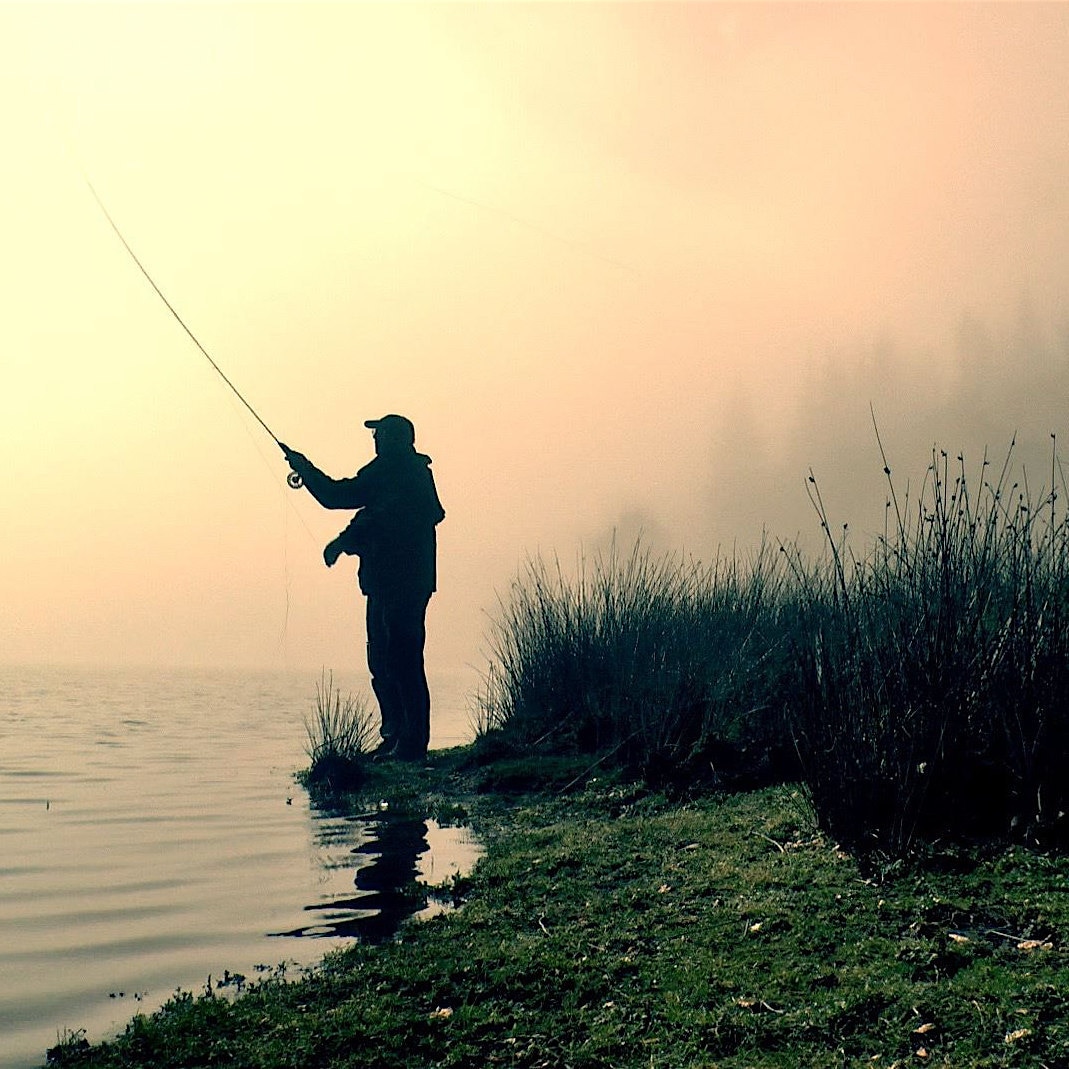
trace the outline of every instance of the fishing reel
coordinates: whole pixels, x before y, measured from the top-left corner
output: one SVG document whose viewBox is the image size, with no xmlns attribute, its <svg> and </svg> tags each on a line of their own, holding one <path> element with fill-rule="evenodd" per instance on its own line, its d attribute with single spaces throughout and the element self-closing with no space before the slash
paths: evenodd
<svg viewBox="0 0 1069 1069">
<path fill-rule="evenodd" d="M 302 488 L 303 484 L 303 480 L 300 474 L 295 471 L 290 471 L 286 478 L 286 481 L 289 487 L 295 490 Z"/>
</svg>

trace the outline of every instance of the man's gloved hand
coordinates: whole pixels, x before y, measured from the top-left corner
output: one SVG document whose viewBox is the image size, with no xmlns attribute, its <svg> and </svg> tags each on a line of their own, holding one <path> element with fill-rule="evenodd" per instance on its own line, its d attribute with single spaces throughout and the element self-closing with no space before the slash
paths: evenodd
<svg viewBox="0 0 1069 1069">
<path fill-rule="evenodd" d="M 309 460 L 301 453 L 292 449 L 283 443 L 279 443 L 287 462 L 293 470 L 299 473 L 307 470 L 311 465 Z"/>
<path fill-rule="evenodd" d="M 339 536 L 327 544 L 323 551 L 323 556 L 325 563 L 328 568 L 333 566 L 343 551 L 340 544 L 341 540 Z"/>
</svg>

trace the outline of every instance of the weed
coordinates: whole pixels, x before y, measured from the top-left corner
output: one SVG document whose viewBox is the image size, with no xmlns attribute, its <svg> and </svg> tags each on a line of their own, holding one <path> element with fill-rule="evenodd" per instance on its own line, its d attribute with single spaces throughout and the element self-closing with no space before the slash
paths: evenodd
<svg viewBox="0 0 1069 1069">
<path fill-rule="evenodd" d="M 308 788 L 331 792 L 357 789 L 365 778 L 366 766 L 376 731 L 374 720 L 365 702 L 350 695 L 343 700 L 339 690 L 334 686 L 332 673 L 324 672 L 317 685 L 313 713 L 305 718 L 307 740 L 305 748 L 310 761 L 309 767 L 299 777 Z"/>
<path fill-rule="evenodd" d="M 850 550 L 846 526 L 835 532 L 812 472 L 807 485 L 825 537 L 825 553 L 812 560 L 787 543 L 774 555 L 765 544 L 750 562 L 717 559 L 711 567 L 635 548 L 580 560 L 574 577 L 535 558 L 516 581 L 491 633 L 491 660 L 483 689 L 477 748 L 490 760 L 588 756 L 587 775 L 620 771 L 672 792 L 747 788 L 802 776 L 823 826 L 836 840 L 881 862 L 906 855 L 923 841 L 1023 840 L 1053 844 L 1069 840 L 1069 788 L 1061 773 L 1069 748 L 1069 513 L 1059 507 L 1058 461 L 1052 452 L 1050 489 L 1032 497 L 1026 476 L 1012 482 L 1013 445 L 997 475 L 986 457 L 971 479 L 964 460 L 935 449 L 917 500 L 899 494 L 884 456 L 887 491 L 885 532 L 862 557 Z"/>
</svg>

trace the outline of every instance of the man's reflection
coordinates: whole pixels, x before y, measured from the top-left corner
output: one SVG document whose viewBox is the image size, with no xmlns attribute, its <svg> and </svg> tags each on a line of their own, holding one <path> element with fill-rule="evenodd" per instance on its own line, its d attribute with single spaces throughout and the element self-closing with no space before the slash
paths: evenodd
<svg viewBox="0 0 1069 1069">
<path fill-rule="evenodd" d="M 328 903 L 306 906 L 306 910 L 322 914 L 317 923 L 279 934 L 288 936 L 353 937 L 370 944 L 382 943 L 392 938 L 403 921 L 414 914 L 423 905 L 413 893 L 418 874 L 417 859 L 429 849 L 427 822 L 418 818 L 391 816 L 383 814 L 357 822 L 372 836 L 350 852 L 357 857 L 355 879 L 356 893 L 331 899 Z"/>
</svg>

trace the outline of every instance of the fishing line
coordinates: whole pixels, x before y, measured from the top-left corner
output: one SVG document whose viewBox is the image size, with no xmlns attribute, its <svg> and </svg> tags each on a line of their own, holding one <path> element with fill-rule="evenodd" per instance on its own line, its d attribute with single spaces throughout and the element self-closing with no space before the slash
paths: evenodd
<svg viewBox="0 0 1069 1069">
<path fill-rule="evenodd" d="M 283 495 L 282 503 L 283 509 L 283 546 L 284 612 L 282 625 L 279 636 L 279 645 L 284 649 L 288 631 L 288 623 L 290 612 L 290 579 L 289 556 L 289 514 L 287 506 L 292 503 Z"/>
</svg>

